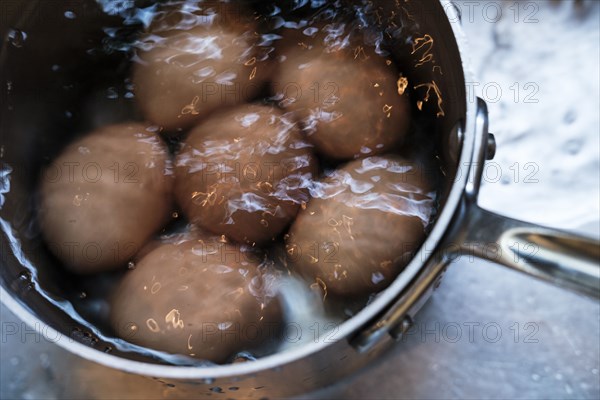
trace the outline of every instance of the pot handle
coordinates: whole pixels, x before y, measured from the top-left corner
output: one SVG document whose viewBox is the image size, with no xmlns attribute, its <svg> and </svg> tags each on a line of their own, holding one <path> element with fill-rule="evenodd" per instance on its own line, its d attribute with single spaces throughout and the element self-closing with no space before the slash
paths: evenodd
<svg viewBox="0 0 600 400">
<path fill-rule="evenodd" d="M 464 223 L 461 228 L 460 243 L 460 253 L 471 255 L 504 265 L 513 269 L 584 295 L 600 298 L 600 242 L 595 239 L 525 222 L 499 215 L 483 209 L 471 203 L 466 214 Z"/>
<path fill-rule="evenodd" d="M 483 209 L 477 203 L 485 161 L 493 158 L 495 153 L 495 143 L 494 136 L 488 132 L 488 116 L 487 103 L 478 97 L 477 102 L 476 129 L 479 133 L 476 138 L 478 153 L 474 155 L 474 162 L 465 191 L 462 219 L 455 237 L 459 240 L 460 253 L 465 253 L 502 264 L 516 270 L 584 295 L 600 298 L 600 242 L 595 239 L 525 222 L 499 215 Z"/>
</svg>

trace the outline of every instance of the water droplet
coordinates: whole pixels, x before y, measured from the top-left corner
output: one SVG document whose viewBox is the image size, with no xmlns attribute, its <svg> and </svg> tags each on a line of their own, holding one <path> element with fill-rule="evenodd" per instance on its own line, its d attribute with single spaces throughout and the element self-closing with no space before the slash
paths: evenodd
<svg viewBox="0 0 600 400">
<path fill-rule="evenodd" d="M 17 48 L 19 48 L 23 47 L 23 45 L 27 38 L 27 34 L 24 32 L 18 29 L 10 29 L 8 32 L 7 39 L 10 44 Z"/>
<path fill-rule="evenodd" d="M 540 375 L 534 373 L 534 374 L 531 375 L 531 379 L 534 381 L 536 381 L 536 382 L 540 380 Z"/>
<path fill-rule="evenodd" d="M 135 269 L 136 268 L 136 264 L 132 261 L 129 261 L 128 264 L 128 269 L 131 270 Z"/>
<path fill-rule="evenodd" d="M 570 384 L 566 383 L 565 386 L 565 392 L 570 395 L 573 393 L 573 390 Z"/>
<path fill-rule="evenodd" d="M 573 110 L 569 110 L 565 115 L 563 119 L 566 124 L 569 125 L 570 125 L 575 122 L 575 121 L 577 117 L 577 113 Z"/>
<path fill-rule="evenodd" d="M 10 359 L 10 363 L 12 366 L 16 366 L 20 364 L 20 359 L 17 357 L 13 357 Z"/>
<path fill-rule="evenodd" d="M 172 218 L 177 218 L 179 217 L 178 212 L 173 212 L 172 214 Z"/>
<path fill-rule="evenodd" d="M 577 139 L 572 139 L 568 141 L 567 141 L 565 145 L 564 146 L 564 151 L 569 154 L 572 155 L 577 155 L 581 150 L 583 146 L 583 142 L 581 140 Z"/>
<path fill-rule="evenodd" d="M 65 115 L 67 118 L 71 118 L 73 115 L 70 111 L 66 110 L 68 111 L 65 111 Z"/>
<path fill-rule="evenodd" d="M 555 379 L 560 381 L 560 380 L 564 379 L 563 378 L 562 374 L 558 373 L 556 374 L 555 375 Z"/>
<path fill-rule="evenodd" d="M 213 378 L 205 378 L 203 381 L 204 384 L 210 384 L 214 383 L 215 379 Z"/>
<path fill-rule="evenodd" d="M 213 387 L 209 389 L 213 392 L 220 393 L 224 393 L 223 389 L 220 387 Z"/>
<path fill-rule="evenodd" d="M 51 70 L 54 72 L 56 72 L 60 70 L 60 66 L 56 64 L 54 64 L 53 66 L 52 64 Z"/>
<path fill-rule="evenodd" d="M 110 346 L 106 346 L 104 349 L 105 354 L 106 353 L 108 353 L 112 352 L 113 348 Z"/>
<path fill-rule="evenodd" d="M 79 298 L 81 299 L 85 299 L 87 297 L 87 293 L 84 291 L 83 291 L 79 294 Z"/>
<path fill-rule="evenodd" d="M 64 16 L 68 19 L 74 19 L 76 18 L 76 14 L 74 12 L 70 11 L 65 11 Z"/>
</svg>

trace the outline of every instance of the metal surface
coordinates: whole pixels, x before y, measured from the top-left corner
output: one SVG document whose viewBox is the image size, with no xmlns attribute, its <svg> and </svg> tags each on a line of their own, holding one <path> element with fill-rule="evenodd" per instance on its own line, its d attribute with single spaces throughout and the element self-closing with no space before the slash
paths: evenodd
<svg viewBox="0 0 600 400">
<path fill-rule="evenodd" d="M 468 211 L 465 225 L 461 234 L 456 236 L 456 241 L 461 244 L 461 249 L 464 254 L 471 254 L 503 265 L 567 289 L 595 298 L 600 297 L 600 248 L 597 240 L 508 218 L 485 210 L 477 206 L 472 206 Z"/>
<path fill-rule="evenodd" d="M 509 223 L 497 216 L 492 220 L 499 228 L 488 236 L 475 233 L 475 228 L 482 228 L 477 222 L 489 223 L 491 216 L 480 211 L 475 202 L 481 178 L 481 171 L 488 147 L 487 116 L 484 106 L 480 103 L 475 116 L 475 105 L 467 104 L 464 132 L 459 136 L 463 141 L 459 161 L 470 166 L 469 172 L 456 179 L 432 233 L 418 255 L 391 287 L 380 295 L 368 308 L 340 327 L 335 343 L 319 342 L 291 352 L 271 356 L 252 363 L 201 369 L 195 368 L 154 365 L 102 353 L 92 347 L 75 341 L 46 326 L 48 315 L 41 321 L 39 307 L 35 316 L 17 300 L 13 288 L 9 294 L 5 288 L 11 286 L 3 274 L 2 301 L 25 322 L 39 330 L 44 327 L 45 332 L 60 338 L 58 344 L 83 357 L 110 367 L 143 375 L 166 378 L 169 385 L 177 385 L 183 395 L 210 395 L 223 392 L 225 388 L 236 387 L 234 395 L 244 397 L 261 393 L 276 396 L 302 392 L 327 384 L 371 362 L 391 345 L 390 332 L 396 339 L 409 331 L 414 315 L 426 300 L 438 281 L 438 277 L 454 254 L 453 247 L 445 247 L 440 244 L 455 245 L 458 241 L 460 249 L 464 240 L 507 238 L 503 227 L 513 229 L 515 222 Z M 581 274 L 569 276 L 569 289 L 582 283 L 587 285 L 585 292 L 593 292 L 594 284 L 581 279 Z M 546 271 L 545 276 L 556 283 L 565 283 L 566 276 Z M 578 246 L 572 239 L 566 240 L 564 234 L 559 235 L 561 245 L 569 244 L 570 250 Z M 430 9 L 440 14 L 441 10 L 452 12 L 447 2 L 442 2 L 443 8 L 434 6 Z M 458 39 L 460 52 L 464 50 L 457 25 L 453 22 L 452 27 Z M 515 267 L 541 277 L 540 271 L 532 273 L 531 264 Z M 21 299 L 30 306 L 34 305 L 32 297 Z M 530 237 L 531 243 L 541 245 L 537 237 Z M 454 59 L 462 69 L 458 54 L 454 54 Z M 545 236 L 557 233 L 542 229 Z M 485 256 L 484 249 L 474 254 Z M 528 237 L 518 237 L 522 244 Z M 598 243 L 585 239 L 588 245 Z M 565 259 L 564 266 L 571 262 Z M 595 253 L 590 252 L 592 260 Z M 350 337 L 352 346 L 347 342 Z"/>
</svg>

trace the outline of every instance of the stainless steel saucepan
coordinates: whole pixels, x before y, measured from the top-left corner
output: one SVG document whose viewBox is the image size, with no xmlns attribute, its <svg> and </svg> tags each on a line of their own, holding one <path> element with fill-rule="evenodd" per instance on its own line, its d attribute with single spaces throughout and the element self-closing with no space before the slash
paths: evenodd
<svg viewBox="0 0 600 400">
<path fill-rule="evenodd" d="M 87 51 L 95 41 L 103 40 L 98 28 L 119 22 L 101 12 L 96 1 L 29 0 L 3 2 L 0 21 L 4 40 L 0 60 L 2 95 L 0 103 L 0 155 L 1 297 L 4 304 L 24 321 L 75 354 L 111 368 L 159 379 L 148 384 L 174 385 L 194 399 L 208 394 L 239 398 L 283 396 L 306 392 L 331 383 L 374 361 L 411 327 L 413 317 L 433 292 L 448 265 L 459 256 L 467 254 L 490 260 L 581 294 L 598 297 L 600 292 L 600 244 L 595 240 L 497 215 L 478 207 L 477 200 L 485 160 L 494 157 L 496 143 L 488 130 L 488 114 L 484 101 L 467 102 L 466 83 L 470 81 L 465 63 L 465 42 L 456 10 L 448 0 L 372 1 L 372 6 L 410 32 L 411 42 L 398 44 L 394 57 L 409 66 L 408 79 L 416 94 L 422 98 L 421 109 L 432 121 L 445 180 L 437 219 L 425 243 L 398 278 L 363 310 L 340 326 L 335 335 L 304 346 L 249 362 L 221 366 L 195 367 L 168 365 L 115 349 L 107 353 L 110 344 L 64 310 L 58 280 L 69 279 L 52 267 L 30 219 L 39 167 L 69 138 L 70 125 L 92 89 L 76 84 L 85 81 L 110 81 L 111 75 L 90 78 L 90 74 L 107 69 L 97 65 L 107 61 Z M 72 12 L 77 18 L 65 18 L 66 12 Z"/>
</svg>

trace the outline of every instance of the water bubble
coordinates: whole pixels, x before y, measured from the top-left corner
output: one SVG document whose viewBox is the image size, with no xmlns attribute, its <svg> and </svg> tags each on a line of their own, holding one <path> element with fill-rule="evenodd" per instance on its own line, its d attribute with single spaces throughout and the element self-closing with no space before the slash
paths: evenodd
<svg viewBox="0 0 600 400">
<path fill-rule="evenodd" d="M 206 384 L 210 384 L 214 383 L 215 379 L 213 378 L 205 378 L 204 380 L 203 378 L 203 383 Z"/>
<path fill-rule="evenodd" d="M 81 329 L 79 328 L 73 328 L 71 332 L 71 336 L 73 339 L 77 339 L 83 337 L 83 333 Z"/>
<path fill-rule="evenodd" d="M 79 294 L 79 298 L 81 299 L 85 299 L 87 297 L 87 293 L 84 291 L 83 291 Z"/>
<path fill-rule="evenodd" d="M 129 261 L 128 264 L 128 269 L 131 270 L 135 269 L 136 268 L 136 264 L 132 261 Z"/>
<path fill-rule="evenodd" d="M 583 146 L 583 142 L 580 140 L 576 139 L 572 139 L 568 141 L 567 141 L 564 146 L 564 151 L 569 154 L 572 155 L 577 155 L 581 150 Z"/>
<path fill-rule="evenodd" d="M 536 382 L 540 380 L 540 375 L 534 373 L 534 374 L 531 375 L 531 379 L 534 381 L 536 381 Z"/>
<path fill-rule="evenodd" d="M 384 280 L 385 280 L 385 276 L 380 272 L 373 272 L 371 276 L 371 280 L 374 285 L 378 284 Z"/>
<path fill-rule="evenodd" d="M 20 360 L 19 357 L 13 357 L 10 359 L 10 363 L 12 366 L 16 366 L 20 364 Z"/>
<path fill-rule="evenodd" d="M 303 34 L 307 36 L 313 36 L 317 33 L 319 29 L 315 27 L 310 27 L 303 30 Z"/>
<path fill-rule="evenodd" d="M 65 11 L 64 16 L 68 19 L 74 19 L 76 18 L 76 14 L 74 12 L 70 11 Z"/>
<path fill-rule="evenodd" d="M 569 110 L 565 115 L 563 119 L 565 123 L 565 124 L 570 125 L 575 122 L 577 118 L 577 114 L 576 111 L 572 110 Z"/>
<path fill-rule="evenodd" d="M 223 389 L 220 387 L 213 387 L 209 389 L 210 391 L 218 393 L 224 393 Z"/>
<path fill-rule="evenodd" d="M 31 272 L 29 271 L 24 271 L 19 274 L 18 279 L 22 281 L 30 281 L 32 277 Z"/>
<path fill-rule="evenodd" d="M 105 96 L 109 99 L 116 99 L 118 98 L 118 94 L 116 88 L 112 87 L 109 87 L 106 91 L 107 95 Z"/>
<path fill-rule="evenodd" d="M 55 64 L 53 65 L 52 65 L 51 69 L 54 73 L 55 72 L 59 71 L 61 67 L 59 65 Z"/>
<path fill-rule="evenodd" d="M 34 288 L 34 284 L 32 281 L 32 275 L 30 271 L 24 271 L 19 274 L 19 275 L 13 284 L 16 290 L 23 292 L 27 292 L 33 289 Z"/>
<path fill-rule="evenodd" d="M 27 38 L 27 34 L 24 32 L 18 29 L 10 29 L 8 32 L 7 39 L 10 44 L 17 48 L 19 48 L 23 47 L 23 45 Z"/>
<path fill-rule="evenodd" d="M 233 391 L 238 391 L 239 389 L 239 387 L 233 386 L 234 387 L 229 387 L 228 390 Z"/>
</svg>

